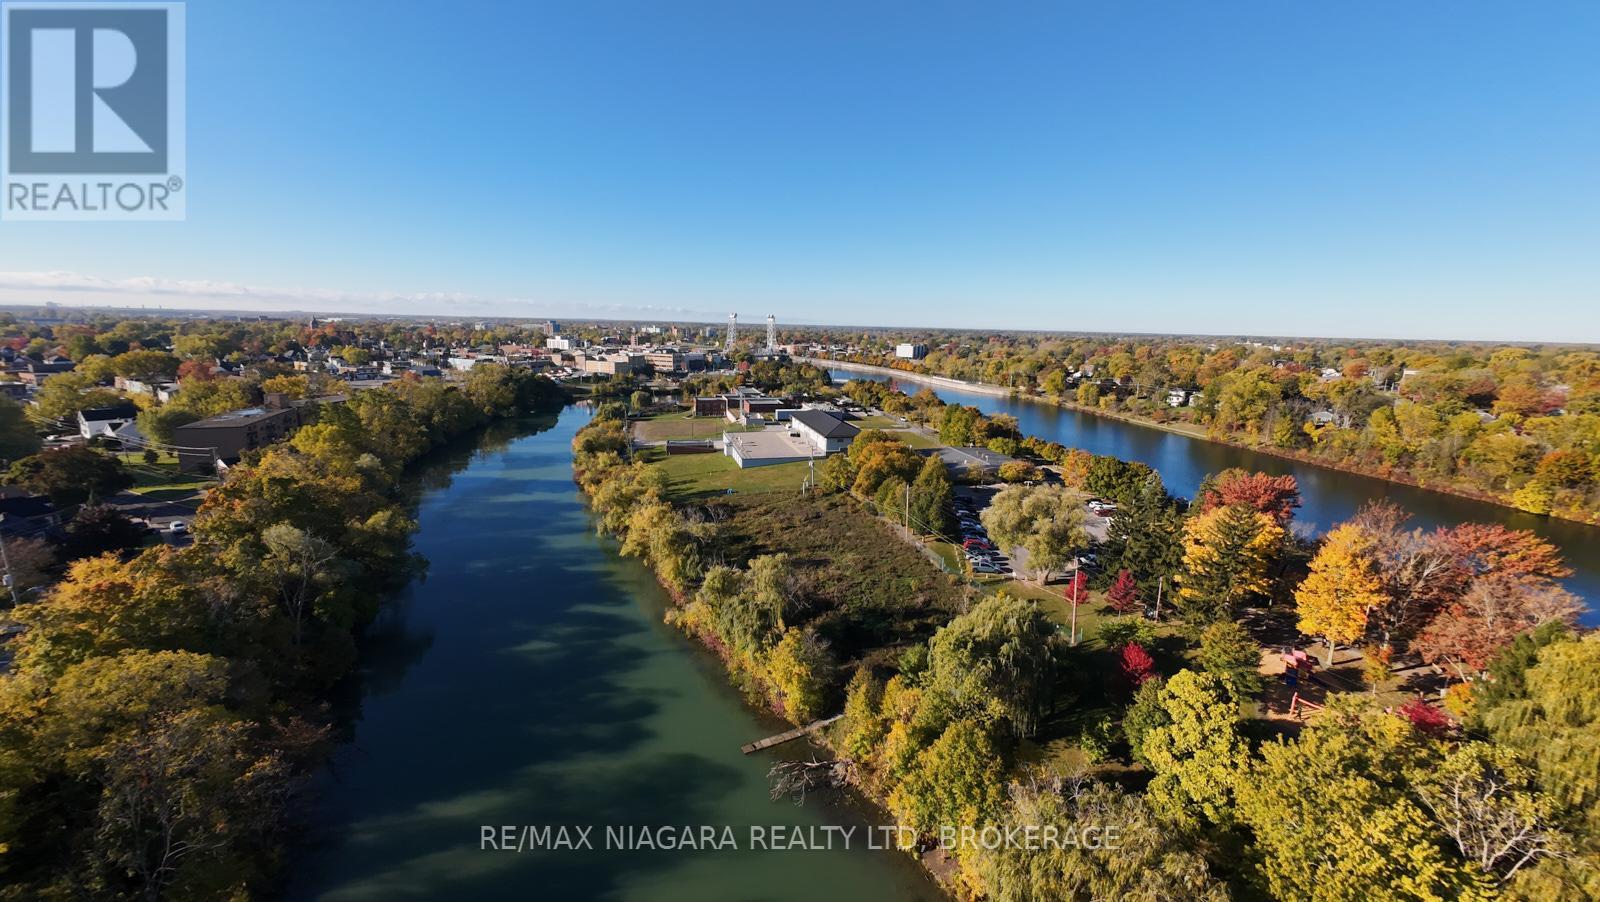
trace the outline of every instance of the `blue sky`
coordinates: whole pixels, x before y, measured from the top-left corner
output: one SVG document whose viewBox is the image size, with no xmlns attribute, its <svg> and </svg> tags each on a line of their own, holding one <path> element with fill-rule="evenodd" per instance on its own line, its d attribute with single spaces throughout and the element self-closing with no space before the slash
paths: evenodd
<svg viewBox="0 0 1600 902">
<path fill-rule="evenodd" d="M 598 2 L 444 3 L 194 0 L 188 4 L 188 221 L 181 223 L 0 223 L 0 304 L 44 301 L 497 315 L 720 319 L 727 311 L 794 322 L 1091 330 L 1600 341 L 1600 3 L 956 3 Z"/>
</svg>

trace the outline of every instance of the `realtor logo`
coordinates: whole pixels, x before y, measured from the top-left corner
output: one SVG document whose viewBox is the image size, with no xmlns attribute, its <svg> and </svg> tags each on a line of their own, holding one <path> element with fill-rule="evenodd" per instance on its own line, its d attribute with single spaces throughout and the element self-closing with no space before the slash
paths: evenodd
<svg viewBox="0 0 1600 902">
<path fill-rule="evenodd" d="M 8 220 L 76 220 L 183 219 L 185 210 L 184 93 L 184 8 L 182 3 L 80 3 L 0 2 L 0 216 Z"/>
</svg>

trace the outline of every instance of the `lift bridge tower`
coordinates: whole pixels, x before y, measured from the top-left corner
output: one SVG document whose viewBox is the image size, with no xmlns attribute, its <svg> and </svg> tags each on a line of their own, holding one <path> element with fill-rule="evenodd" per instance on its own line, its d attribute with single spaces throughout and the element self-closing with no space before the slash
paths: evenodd
<svg viewBox="0 0 1600 902">
<path fill-rule="evenodd" d="M 734 346 L 737 322 L 737 313 L 730 313 L 728 317 L 728 324 L 725 345 L 725 350 L 731 352 Z"/>
<path fill-rule="evenodd" d="M 776 335 L 775 316 L 770 314 L 767 318 L 766 351 L 772 352 L 776 350 Z"/>
</svg>

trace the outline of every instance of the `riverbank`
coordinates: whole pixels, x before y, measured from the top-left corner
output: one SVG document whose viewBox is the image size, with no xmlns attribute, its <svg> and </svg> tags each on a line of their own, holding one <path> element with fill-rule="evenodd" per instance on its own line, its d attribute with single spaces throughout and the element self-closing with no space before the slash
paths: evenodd
<svg viewBox="0 0 1600 902">
<path fill-rule="evenodd" d="M 853 362 L 808 358 L 796 358 L 820 367 L 898 379 L 939 388 L 1018 400 L 1183 436 L 1192 439 L 1332 471 L 1349 474 L 1492 505 L 1524 514 L 1592 526 L 1600 524 L 1600 511 L 1585 519 L 1556 512 L 1533 514 L 1518 507 L 1508 499 L 1487 493 L 1422 481 L 1403 473 L 1377 471 L 1325 461 L 1310 455 L 1268 446 L 1250 445 L 1218 437 L 1193 424 L 1163 423 L 1136 415 L 1081 405 L 1065 400 L 984 383 L 976 383 L 939 376 Z"/>
</svg>

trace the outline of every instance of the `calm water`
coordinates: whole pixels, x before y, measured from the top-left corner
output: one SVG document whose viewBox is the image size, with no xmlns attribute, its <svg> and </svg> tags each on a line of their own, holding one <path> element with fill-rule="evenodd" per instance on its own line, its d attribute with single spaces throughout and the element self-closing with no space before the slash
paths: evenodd
<svg viewBox="0 0 1600 902">
<path fill-rule="evenodd" d="M 639 563 L 616 555 L 614 543 L 597 538 L 571 475 L 570 439 L 588 413 L 571 407 L 545 432 L 501 430 L 446 452 L 420 470 L 417 548 L 431 563 L 428 576 L 387 613 L 364 654 L 352 742 L 339 750 L 317 789 L 311 834 L 296 853 L 288 896 L 299 899 L 494 898 L 657 900 L 862 900 L 939 898 L 937 892 L 909 857 L 863 849 L 864 811 L 847 806 L 769 801 L 765 774 L 774 753 L 743 757 L 738 746 L 784 726 L 743 706 L 713 659 L 660 621 L 666 598 Z M 742 851 L 563 851 L 532 854 L 480 851 L 480 825 L 594 825 L 597 846 L 605 825 L 729 825 Z M 746 851 L 748 828 L 769 825 L 857 825 L 857 848 L 847 851 Z"/>
<path fill-rule="evenodd" d="M 1095 453 L 1146 463 L 1157 470 L 1171 493 L 1192 497 L 1204 476 L 1230 467 L 1295 476 L 1304 502 L 1296 517 L 1303 527 L 1320 532 L 1354 514 L 1368 500 L 1388 498 L 1413 515 L 1413 524 L 1427 528 L 1466 522 L 1497 522 L 1515 528 L 1532 530 L 1559 546 L 1574 572 L 1567 586 L 1591 603 L 1585 621 L 1600 626 L 1600 612 L 1595 609 L 1600 596 L 1600 528 L 1537 516 L 1494 505 L 1315 466 L 1028 400 L 999 397 L 933 386 L 941 400 L 975 407 L 987 414 L 1004 413 L 1017 417 L 1022 432 Z M 892 381 L 888 376 L 836 369 L 831 374 L 837 383 L 853 378 Z M 907 380 L 905 390 L 913 393 L 925 386 Z"/>
</svg>

